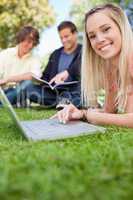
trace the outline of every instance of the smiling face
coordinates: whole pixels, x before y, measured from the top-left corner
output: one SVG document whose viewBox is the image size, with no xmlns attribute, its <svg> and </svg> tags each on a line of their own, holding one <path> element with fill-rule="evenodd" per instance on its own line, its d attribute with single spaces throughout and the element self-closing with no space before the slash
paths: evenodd
<svg viewBox="0 0 133 200">
<path fill-rule="evenodd" d="M 29 38 L 27 38 L 23 41 L 19 43 L 19 52 L 18 53 L 20 57 L 21 57 L 27 54 L 33 49 L 34 45 L 33 39 L 28 37 Z"/>
<path fill-rule="evenodd" d="M 86 31 L 91 45 L 96 54 L 103 58 L 104 59 L 118 59 L 121 49 L 121 34 L 119 29 L 115 22 L 109 17 L 105 11 L 99 11 L 89 16 L 86 23 Z"/>
<path fill-rule="evenodd" d="M 59 32 L 60 38 L 64 48 L 65 53 L 66 52 L 70 52 L 74 51 L 77 45 L 77 34 L 76 32 L 72 32 L 70 28 L 65 28 L 60 31 Z"/>
</svg>

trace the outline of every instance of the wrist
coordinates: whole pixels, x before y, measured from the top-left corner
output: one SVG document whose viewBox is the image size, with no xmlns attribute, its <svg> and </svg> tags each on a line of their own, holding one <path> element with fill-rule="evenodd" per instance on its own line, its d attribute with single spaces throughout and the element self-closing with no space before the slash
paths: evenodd
<svg viewBox="0 0 133 200">
<path fill-rule="evenodd" d="M 82 111 L 81 109 L 81 118 L 83 121 L 87 121 L 87 110 L 83 109 Z"/>
<path fill-rule="evenodd" d="M 69 75 L 68 71 L 66 70 L 64 71 L 65 77 L 65 79 L 67 79 Z"/>
</svg>

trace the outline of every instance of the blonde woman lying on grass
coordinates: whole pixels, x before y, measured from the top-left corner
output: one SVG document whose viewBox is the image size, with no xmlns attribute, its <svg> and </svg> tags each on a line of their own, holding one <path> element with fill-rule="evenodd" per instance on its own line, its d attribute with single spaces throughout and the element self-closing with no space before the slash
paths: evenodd
<svg viewBox="0 0 133 200">
<path fill-rule="evenodd" d="M 132 31 L 127 18 L 121 8 L 113 4 L 104 4 L 104 5 L 96 7 L 92 9 L 86 14 L 85 19 L 85 33 L 83 45 L 82 65 L 81 84 L 83 105 L 91 107 L 97 107 L 97 96 L 99 89 L 103 88 L 105 91 L 105 103 L 103 109 L 94 109 L 78 110 L 75 106 L 71 104 L 67 106 L 62 110 L 57 113 L 58 118 L 61 122 L 65 123 L 73 119 L 85 119 L 89 122 L 93 124 L 106 125 L 115 125 L 122 126 L 133 127 L 133 36 Z M 118 110 L 123 110 L 124 114 L 118 114 Z"/>
</svg>

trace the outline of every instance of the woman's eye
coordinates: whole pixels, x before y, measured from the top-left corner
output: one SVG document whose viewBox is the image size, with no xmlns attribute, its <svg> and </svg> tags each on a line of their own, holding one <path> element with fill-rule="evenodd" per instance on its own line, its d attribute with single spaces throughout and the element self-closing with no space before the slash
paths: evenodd
<svg viewBox="0 0 133 200">
<path fill-rule="evenodd" d="M 93 39 L 97 36 L 94 35 L 91 35 L 90 34 L 89 39 Z"/>
<path fill-rule="evenodd" d="M 107 27 L 103 29 L 103 32 L 107 32 L 111 27 Z"/>
</svg>

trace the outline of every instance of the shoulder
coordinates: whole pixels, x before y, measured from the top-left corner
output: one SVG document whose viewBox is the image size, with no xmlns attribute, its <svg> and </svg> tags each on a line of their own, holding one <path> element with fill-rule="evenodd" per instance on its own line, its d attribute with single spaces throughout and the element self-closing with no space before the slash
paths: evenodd
<svg viewBox="0 0 133 200">
<path fill-rule="evenodd" d="M 74 54 L 75 54 L 75 58 L 80 58 L 81 60 L 82 49 L 82 45 L 80 44 L 78 44 Z"/>
<path fill-rule="evenodd" d="M 77 47 L 77 51 L 79 51 L 79 53 L 82 49 L 82 45 L 78 43 Z"/>
<path fill-rule="evenodd" d="M 82 49 L 82 44 L 78 43 L 78 47 L 76 48 Z"/>
<path fill-rule="evenodd" d="M 75 52 L 75 57 L 76 55 L 80 56 L 82 51 L 82 45 L 81 44 L 77 44 L 77 46 Z"/>
<path fill-rule="evenodd" d="M 16 48 L 14 47 L 10 48 L 8 48 L 1 51 L 0 53 L 0 57 L 3 56 L 1 57 L 11 55 L 15 54 L 16 50 Z"/>
<path fill-rule="evenodd" d="M 41 60 L 40 56 L 35 54 L 31 54 L 31 58 L 34 60 Z"/>
<path fill-rule="evenodd" d="M 63 48 L 64 47 L 59 47 L 61 48 L 56 49 L 50 54 L 50 58 L 48 59 L 55 59 L 53 58 L 58 59 L 60 55 Z"/>
<path fill-rule="evenodd" d="M 63 47 L 61 47 L 59 48 L 54 50 L 51 55 L 54 55 L 60 53 L 62 51 Z"/>
<path fill-rule="evenodd" d="M 37 62 L 38 64 L 41 63 L 41 59 L 40 56 L 32 54 L 31 53 L 30 57 L 26 58 L 31 62 L 36 64 Z"/>
</svg>

